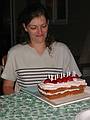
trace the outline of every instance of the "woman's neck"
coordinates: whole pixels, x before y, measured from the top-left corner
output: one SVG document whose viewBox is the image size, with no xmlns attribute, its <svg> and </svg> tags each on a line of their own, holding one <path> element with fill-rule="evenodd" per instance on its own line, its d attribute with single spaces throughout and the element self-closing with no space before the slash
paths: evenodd
<svg viewBox="0 0 90 120">
<path fill-rule="evenodd" d="M 44 51 L 46 48 L 46 47 L 45 43 L 37 43 L 35 44 L 29 43 L 30 47 L 34 48 L 40 56 L 41 55 L 42 55 Z"/>
</svg>

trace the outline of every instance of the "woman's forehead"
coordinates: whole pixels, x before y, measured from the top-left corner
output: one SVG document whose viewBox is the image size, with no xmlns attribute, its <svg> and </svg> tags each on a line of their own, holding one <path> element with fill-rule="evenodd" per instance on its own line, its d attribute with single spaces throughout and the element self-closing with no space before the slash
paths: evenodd
<svg viewBox="0 0 90 120">
<path fill-rule="evenodd" d="M 34 17 L 30 22 L 29 24 L 31 25 L 36 24 L 43 24 L 47 23 L 45 16 L 37 16 L 39 17 Z"/>
</svg>

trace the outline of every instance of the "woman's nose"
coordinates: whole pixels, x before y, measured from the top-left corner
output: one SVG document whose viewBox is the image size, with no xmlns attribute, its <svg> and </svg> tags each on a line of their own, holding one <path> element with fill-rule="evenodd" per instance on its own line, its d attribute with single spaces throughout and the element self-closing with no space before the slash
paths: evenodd
<svg viewBox="0 0 90 120">
<path fill-rule="evenodd" d="M 37 28 L 37 33 L 40 34 L 42 34 L 42 28 L 40 27 Z"/>
</svg>

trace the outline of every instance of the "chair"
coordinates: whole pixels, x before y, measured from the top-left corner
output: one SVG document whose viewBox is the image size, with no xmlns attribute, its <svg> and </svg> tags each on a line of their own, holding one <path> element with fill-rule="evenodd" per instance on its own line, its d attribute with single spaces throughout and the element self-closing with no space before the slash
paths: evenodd
<svg viewBox="0 0 90 120">
<path fill-rule="evenodd" d="M 7 55 L 4 55 L 2 58 L 2 65 L 5 66 L 7 59 Z"/>
<path fill-rule="evenodd" d="M 3 79 L 2 81 L 1 75 L 3 71 L 4 67 L 6 63 L 7 57 L 7 55 L 4 55 L 2 58 L 1 62 L 2 60 L 2 62 L 0 66 L 0 95 L 4 94 L 3 93 L 3 88 L 2 90 L 3 83 Z"/>
<path fill-rule="evenodd" d="M 2 87 L 3 83 L 1 76 L 3 70 L 3 66 L 1 64 L 0 66 L 0 95 L 4 94 L 3 93 Z"/>
</svg>

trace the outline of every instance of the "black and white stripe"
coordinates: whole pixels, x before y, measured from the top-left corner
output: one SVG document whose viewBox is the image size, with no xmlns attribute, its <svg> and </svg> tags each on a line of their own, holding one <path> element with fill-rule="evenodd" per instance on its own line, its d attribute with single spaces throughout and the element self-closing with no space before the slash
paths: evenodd
<svg viewBox="0 0 90 120">
<path fill-rule="evenodd" d="M 37 84 L 43 80 L 47 78 L 48 75 L 52 75 L 59 74 L 62 72 L 62 68 L 26 68 L 24 69 L 20 69 L 16 70 L 17 76 L 17 81 L 19 85 L 23 87 L 27 87 L 31 85 Z"/>
</svg>

